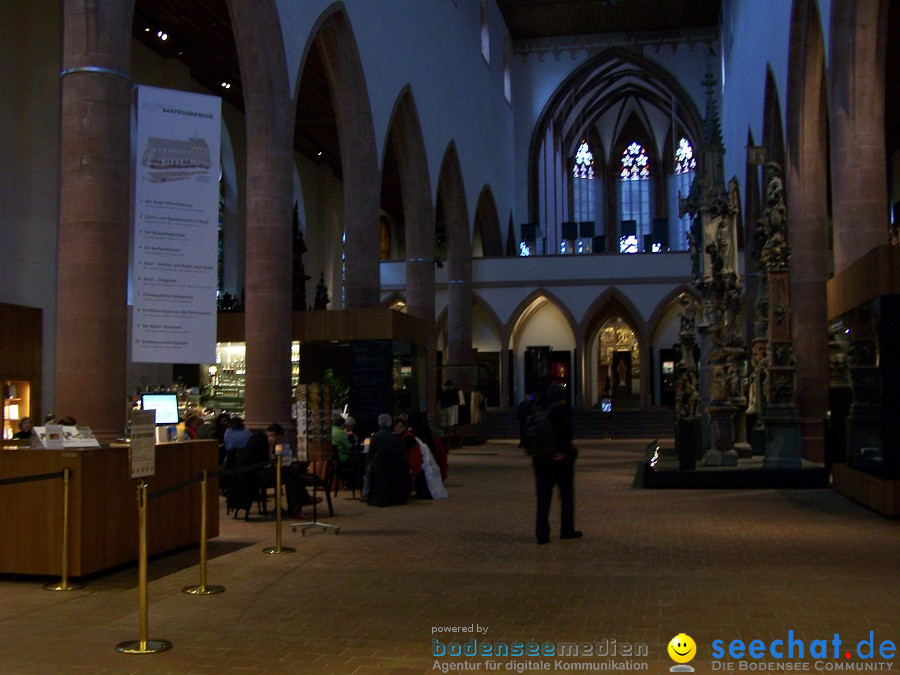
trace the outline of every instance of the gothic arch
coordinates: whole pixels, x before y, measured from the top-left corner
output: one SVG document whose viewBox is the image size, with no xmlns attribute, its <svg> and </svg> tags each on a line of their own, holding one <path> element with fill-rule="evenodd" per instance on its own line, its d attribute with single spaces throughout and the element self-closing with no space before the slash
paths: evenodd
<svg viewBox="0 0 900 675">
<path fill-rule="evenodd" d="M 438 201 L 447 244 L 447 275 L 449 338 L 446 359 L 448 364 L 463 367 L 472 365 L 471 345 L 472 331 L 471 304 L 472 300 L 471 281 L 471 245 L 464 184 L 455 143 L 451 141 L 444 154 L 438 181 Z"/>
<path fill-rule="evenodd" d="M 480 236 L 482 253 L 482 257 L 497 257 L 502 256 L 502 244 L 498 214 L 492 191 L 489 185 L 485 185 L 479 196 L 476 208 L 473 232 L 473 244 L 475 238 Z"/>
<path fill-rule="evenodd" d="M 787 164 L 785 168 L 788 226 L 788 238 L 792 251 L 790 262 L 790 290 L 792 302 L 792 326 L 796 369 L 795 374 L 797 406 L 802 426 L 804 456 L 820 462 L 824 456 L 823 419 L 828 406 L 826 285 L 830 267 L 828 244 L 827 108 L 825 91 L 824 42 L 816 0 L 794 0 L 792 13 L 788 65 L 789 76 L 787 112 Z"/>
<path fill-rule="evenodd" d="M 595 357 L 590 348 L 605 323 L 614 316 L 618 316 L 631 326 L 636 335 L 640 349 L 641 383 L 641 408 L 647 408 L 652 394 L 649 351 L 651 344 L 648 324 L 643 320 L 640 311 L 617 287 L 609 287 L 595 299 L 586 312 L 578 333 L 579 350 L 582 355 L 581 364 L 582 401 L 591 402 L 596 378 L 592 367 L 595 363 Z"/>
<path fill-rule="evenodd" d="M 577 342 L 576 320 L 564 303 L 553 293 L 542 287 L 532 292 L 518 304 L 511 314 L 504 333 L 507 338 L 505 343 L 510 349 L 515 350 L 525 324 L 545 303 L 551 303 L 562 313 L 566 320 L 566 324 Z"/>
<path fill-rule="evenodd" d="M 273 0 L 252 4 L 230 0 L 228 4 L 242 76 L 247 137 L 245 341 L 248 367 L 245 382 L 245 404 L 247 425 L 263 425 L 271 419 L 290 426 L 291 391 L 290 364 L 292 285 L 292 264 L 284 264 L 284 253 L 292 250 L 291 210 L 293 205 L 292 156 L 293 109 L 277 7 Z"/>
<path fill-rule="evenodd" d="M 620 112 L 641 108 L 646 102 L 669 111 L 674 101 L 677 106 L 678 121 L 689 137 L 696 140 L 695 154 L 702 158 L 702 148 L 698 146 L 702 135 L 701 117 L 689 95 L 670 73 L 648 59 L 620 47 L 613 47 L 589 59 L 562 81 L 547 101 L 535 124 L 530 143 L 528 161 L 528 213 L 530 222 L 540 222 L 540 200 L 539 185 L 541 149 L 550 129 L 559 130 L 561 147 L 566 148 L 578 139 L 572 140 L 583 128 L 615 106 L 627 102 Z"/>
<path fill-rule="evenodd" d="M 352 28 L 342 2 L 337 2 L 322 15 L 317 30 L 311 34 L 311 44 L 319 49 L 331 93 L 340 144 L 340 155 L 343 184 L 344 222 L 347 249 L 355 251 L 378 251 L 379 233 L 378 227 L 380 180 L 372 117 L 364 73 Z M 355 255 L 348 260 L 345 283 L 345 308 L 366 308 L 378 306 L 379 260 L 377 255 Z"/>
<path fill-rule="evenodd" d="M 697 309 L 700 310 L 700 296 L 697 290 L 691 285 L 683 283 L 679 285 L 665 296 L 656 306 L 650 316 L 647 322 L 651 343 L 655 341 L 660 326 L 660 322 L 672 307 L 673 305 L 677 304 L 683 295 L 688 296 L 697 303 Z"/>
<path fill-rule="evenodd" d="M 401 91 L 394 105 L 385 143 L 385 156 L 387 156 L 387 143 L 392 143 L 398 170 L 403 204 L 406 260 L 406 313 L 424 319 L 427 327 L 426 380 L 427 410 L 435 409 L 434 397 L 438 389 L 434 343 L 435 288 L 433 259 L 435 254 L 435 212 L 432 200 L 425 144 L 414 98 L 410 88 L 406 86 Z"/>
</svg>

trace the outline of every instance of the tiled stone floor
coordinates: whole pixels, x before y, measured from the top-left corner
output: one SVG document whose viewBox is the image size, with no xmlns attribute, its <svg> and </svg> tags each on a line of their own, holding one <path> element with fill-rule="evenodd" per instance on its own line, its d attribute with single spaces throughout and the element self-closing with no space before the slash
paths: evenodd
<svg viewBox="0 0 900 675">
<path fill-rule="evenodd" d="M 729 665 L 740 672 L 740 659 L 712 661 L 712 641 L 788 639 L 831 640 L 836 632 L 851 651 L 874 630 L 876 646 L 886 639 L 900 644 L 900 525 L 827 490 L 800 491 L 646 490 L 631 487 L 645 442 L 595 441 L 578 443 L 583 450 L 576 467 L 577 524 L 586 537 L 537 547 L 533 538 L 533 482 L 529 462 L 507 441 L 452 452 L 447 500 L 382 509 L 369 507 L 340 492 L 334 517 L 320 519 L 342 526 L 341 532 L 294 533 L 285 525 L 282 545 L 296 547 L 296 553 L 269 556 L 260 549 L 274 544 L 274 523 L 260 518 L 247 523 L 222 516 L 220 537 L 210 541 L 209 584 L 225 585 L 225 594 L 191 597 L 180 590 L 199 581 L 196 548 L 150 561 L 149 637 L 171 640 L 173 649 L 159 654 L 129 655 L 116 652 L 117 643 L 138 638 L 138 598 L 136 566 L 91 578 L 86 589 L 65 593 L 44 592 L 38 579 L 0 578 L 0 673 L 192 673 L 217 672 L 360 673 L 430 673 L 450 665 L 485 672 L 494 664 L 502 672 L 546 672 L 617 667 L 669 673 L 666 643 L 682 631 L 697 642 L 696 672 L 707 673 Z M 432 641 L 466 643 L 470 633 L 437 633 L 438 628 L 485 627 L 481 645 L 577 642 L 595 649 L 588 657 L 434 657 Z M 784 659 L 811 671 L 840 665 L 884 663 L 900 671 L 900 658 L 863 660 L 841 659 Z M 647 646 L 647 656 L 622 656 L 625 644 Z M 616 656 L 597 655 L 614 641 Z M 780 663 L 769 657 L 752 665 Z"/>
</svg>

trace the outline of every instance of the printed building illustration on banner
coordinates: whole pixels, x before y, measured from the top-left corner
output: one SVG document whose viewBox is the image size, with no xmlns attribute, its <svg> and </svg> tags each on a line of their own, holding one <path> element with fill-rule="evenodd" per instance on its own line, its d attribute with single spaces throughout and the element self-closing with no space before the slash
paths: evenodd
<svg viewBox="0 0 900 675">
<path fill-rule="evenodd" d="M 168 138 L 149 137 L 141 161 L 142 165 L 151 169 L 183 169 L 200 168 L 208 171 L 211 166 L 211 159 L 209 145 L 204 138 L 192 137 L 185 141 Z"/>
</svg>

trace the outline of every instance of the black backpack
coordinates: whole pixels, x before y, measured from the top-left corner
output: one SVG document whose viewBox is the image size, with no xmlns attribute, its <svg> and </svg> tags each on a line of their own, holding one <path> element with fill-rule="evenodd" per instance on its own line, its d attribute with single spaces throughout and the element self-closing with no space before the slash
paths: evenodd
<svg viewBox="0 0 900 675">
<path fill-rule="evenodd" d="M 529 414 L 525 421 L 524 428 L 524 443 L 527 454 L 531 456 L 549 456 L 555 454 L 557 449 L 557 442 L 550 416 L 552 411 L 559 404 L 554 404 L 550 406 Z"/>
</svg>

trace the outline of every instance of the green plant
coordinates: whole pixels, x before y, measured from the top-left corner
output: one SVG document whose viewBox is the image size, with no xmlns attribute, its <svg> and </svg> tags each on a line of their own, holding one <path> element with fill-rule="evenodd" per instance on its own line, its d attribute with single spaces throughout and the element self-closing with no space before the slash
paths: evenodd
<svg viewBox="0 0 900 675">
<path fill-rule="evenodd" d="M 332 409 L 343 410 L 344 406 L 348 404 L 349 400 L 349 386 L 342 383 L 334 374 L 333 369 L 329 368 L 325 371 L 324 380 L 330 389 L 332 406 Z"/>
</svg>

